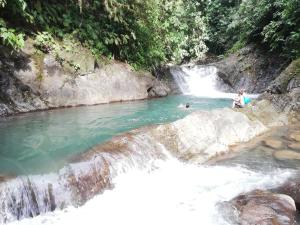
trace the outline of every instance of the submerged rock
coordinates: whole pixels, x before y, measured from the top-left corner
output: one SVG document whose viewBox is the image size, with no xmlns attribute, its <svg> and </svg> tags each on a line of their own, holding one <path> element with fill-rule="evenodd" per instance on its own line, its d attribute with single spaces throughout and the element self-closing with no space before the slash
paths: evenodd
<svg viewBox="0 0 300 225">
<path fill-rule="evenodd" d="M 237 197 L 230 201 L 233 206 L 238 212 L 238 223 L 244 225 L 291 225 L 295 223 L 295 218 L 296 208 L 294 200 L 290 197 L 286 195 L 282 194 L 276 194 L 266 191 L 256 190 L 249 193 L 243 194 Z"/>
</svg>

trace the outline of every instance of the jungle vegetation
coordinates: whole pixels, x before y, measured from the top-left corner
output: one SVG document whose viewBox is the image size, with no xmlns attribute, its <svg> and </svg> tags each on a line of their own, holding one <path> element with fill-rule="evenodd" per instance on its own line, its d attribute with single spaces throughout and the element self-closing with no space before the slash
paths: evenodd
<svg viewBox="0 0 300 225">
<path fill-rule="evenodd" d="M 202 59 L 207 52 L 217 55 L 223 55 L 241 48 L 250 43 L 254 43 L 267 50 L 291 59 L 298 58 L 300 54 L 300 0 L 0 0 L 0 44 L 17 51 L 24 46 L 24 41 L 29 37 L 34 39 L 41 50 L 46 52 L 54 48 L 55 42 L 68 37 L 80 42 L 91 50 L 95 56 L 104 56 L 127 62 L 137 68 L 147 69 L 160 64 L 168 62 L 179 63 L 185 61 Z"/>
</svg>

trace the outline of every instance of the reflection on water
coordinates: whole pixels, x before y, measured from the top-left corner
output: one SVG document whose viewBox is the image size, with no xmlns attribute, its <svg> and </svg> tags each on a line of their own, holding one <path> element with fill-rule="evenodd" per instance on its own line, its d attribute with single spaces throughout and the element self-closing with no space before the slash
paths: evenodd
<svg viewBox="0 0 300 225">
<path fill-rule="evenodd" d="M 120 133 L 146 125 L 170 122 L 181 118 L 193 111 L 199 109 L 211 109 L 230 106 L 230 101 L 223 99 L 206 99 L 189 96 L 170 96 L 166 98 L 144 101 L 140 101 L 93 106 L 62 109 L 34 113 L 24 114 L 12 117 L 4 118 L 0 119 L 0 173 L 27 174 L 40 173 L 57 170 L 62 167 L 66 160 L 75 154 L 85 151 L 95 144 L 103 142 Z M 188 110 L 178 107 L 179 105 L 189 102 L 191 106 Z"/>
</svg>

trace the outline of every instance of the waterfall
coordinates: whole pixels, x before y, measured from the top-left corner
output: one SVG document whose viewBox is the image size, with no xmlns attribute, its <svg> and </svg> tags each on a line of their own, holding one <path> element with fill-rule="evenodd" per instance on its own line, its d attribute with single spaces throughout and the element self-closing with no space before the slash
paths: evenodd
<svg viewBox="0 0 300 225">
<path fill-rule="evenodd" d="M 214 66 L 194 66 L 190 67 L 186 66 L 179 67 L 175 67 L 171 68 L 171 73 L 175 81 L 181 92 L 186 95 L 192 95 L 201 97 L 224 98 L 232 98 L 232 94 L 223 92 L 229 89 L 226 84 L 221 81 L 217 74 L 217 68 Z"/>
<path fill-rule="evenodd" d="M 87 152 L 78 156 L 68 165 L 61 169 L 56 173 L 41 175 L 20 176 L 2 183 L 0 183 L 0 200 L 1 204 L 0 211 L 0 224 L 2 224 L 30 217 L 34 217 L 51 211 L 64 209 L 69 206 L 80 206 L 98 194 L 113 187 L 112 180 L 115 177 L 133 168 L 151 170 L 158 159 L 164 159 L 168 154 L 162 145 L 156 142 L 150 137 L 146 135 L 142 135 L 133 137 L 128 135 L 118 139 L 114 143 L 108 142 L 105 144 L 94 147 Z"/>
</svg>

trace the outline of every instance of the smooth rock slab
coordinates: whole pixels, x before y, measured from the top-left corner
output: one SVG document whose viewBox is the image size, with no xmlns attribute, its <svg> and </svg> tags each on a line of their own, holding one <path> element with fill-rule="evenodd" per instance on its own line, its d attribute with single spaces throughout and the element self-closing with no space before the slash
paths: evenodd
<svg viewBox="0 0 300 225">
<path fill-rule="evenodd" d="M 300 160 L 300 153 L 294 151 L 286 150 L 281 150 L 283 151 L 278 151 L 274 152 L 273 156 L 277 159 L 280 160 Z"/>
<path fill-rule="evenodd" d="M 231 200 L 231 203 L 235 209 L 239 212 L 238 220 L 239 224 L 244 225 L 290 225 L 294 224 L 295 220 L 295 216 L 296 208 L 294 200 L 290 197 L 286 195 L 280 194 L 276 194 L 266 191 L 257 190 L 241 195 Z"/>
</svg>

